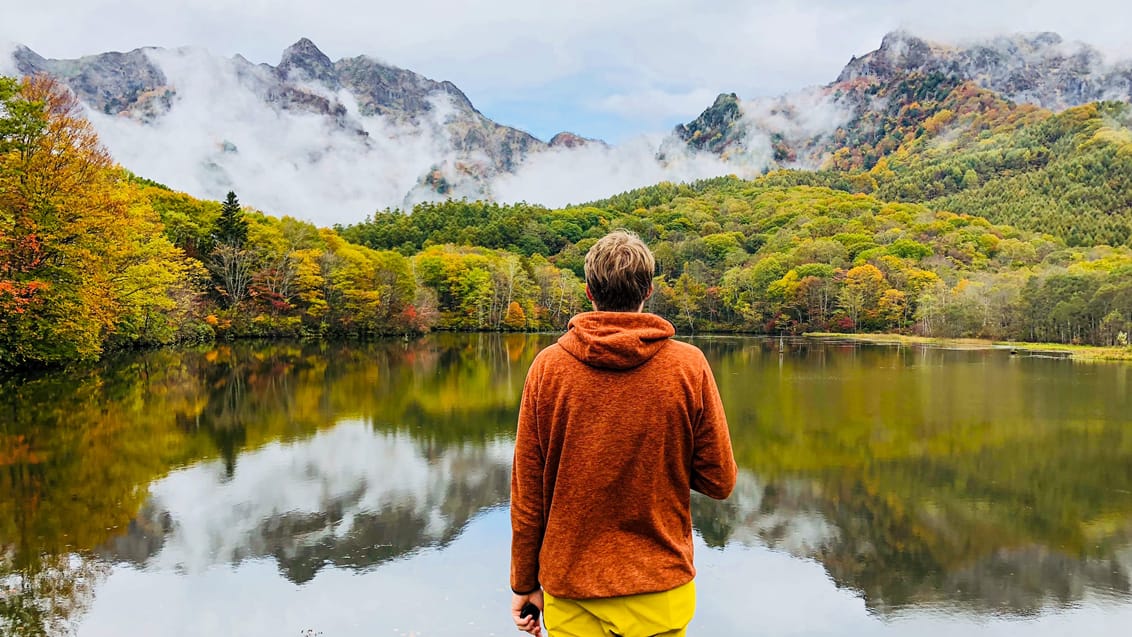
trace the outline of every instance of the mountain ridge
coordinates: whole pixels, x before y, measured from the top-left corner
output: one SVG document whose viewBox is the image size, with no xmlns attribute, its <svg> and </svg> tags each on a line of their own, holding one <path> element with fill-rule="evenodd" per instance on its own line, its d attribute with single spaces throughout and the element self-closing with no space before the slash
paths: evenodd
<svg viewBox="0 0 1132 637">
<path fill-rule="evenodd" d="M 230 189 L 245 193 L 261 207 L 294 213 L 311 207 L 344 210 L 352 217 L 393 204 L 410 208 L 414 203 L 441 198 L 489 196 L 491 179 L 514 173 L 530 155 L 586 147 L 607 148 L 604 142 L 565 131 L 545 142 L 523 130 L 495 122 L 483 114 L 457 85 L 447 80 L 438 81 L 362 54 L 333 60 L 305 36 L 283 50 L 276 64 L 250 62 L 242 56 L 220 57 L 196 47 L 143 47 L 124 52 L 110 52 L 70 59 L 49 59 L 20 44 L 11 53 L 18 75 L 49 74 L 67 85 L 85 104 L 106 145 L 119 162 L 197 195 L 219 197 Z M 157 149 L 171 144 L 179 145 L 180 159 Z"/>
<path fill-rule="evenodd" d="M 433 80 L 409 70 L 383 63 L 365 54 L 333 61 L 305 36 L 284 50 L 277 65 L 254 64 L 239 55 L 229 58 L 243 78 L 251 83 L 268 101 L 282 108 L 342 117 L 347 112 L 341 103 L 309 89 L 312 83 L 335 92 L 344 88 L 357 98 L 361 116 L 379 115 L 415 123 L 435 108 L 431 98 L 440 95 L 451 99 L 456 115 L 449 128 L 457 141 L 457 150 L 485 152 L 496 169 L 510 171 L 527 152 L 547 149 L 549 144 L 517 128 L 501 125 L 484 116 L 453 82 Z M 133 116 L 149 121 L 168 111 L 178 92 L 161 69 L 150 57 L 151 52 L 170 50 L 157 47 L 141 47 L 125 53 L 109 52 L 72 59 L 48 59 L 20 44 L 13 55 L 18 72 L 25 75 L 48 73 L 64 81 L 86 103 L 104 114 Z M 147 101 L 155 91 L 162 96 L 156 107 Z"/>
<path fill-rule="evenodd" d="M 908 126 L 919 127 L 937 112 L 930 105 L 941 105 L 961 87 L 972 103 L 1003 98 L 1009 102 L 1004 108 L 1026 113 L 1030 107 L 1056 112 L 1100 100 L 1132 101 L 1132 61 L 1106 62 L 1101 52 L 1085 43 L 1067 43 L 1053 32 L 999 36 L 965 45 L 933 43 L 903 30 L 887 33 L 876 50 L 851 58 L 833 82 L 772 98 L 741 99 L 734 93 L 723 93 L 693 121 L 675 126 L 673 133 L 688 145 L 725 157 L 753 158 L 770 168 L 837 169 L 867 168 L 899 146 L 884 141 L 894 135 L 904 135 Z M 814 127 L 801 120 L 809 113 L 824 110 L 834 116 Z M 846 162 L 843 155 L 855 153 L 863 156 Z"/>
<path fill-rule="evenodd" d="M 92 118 L 112 153 L 125 165 L 200 196 L 219 198 L 228 190 L 237 190 L 262 207 L 286 212 L 331 207 L 346 209 L 352 218 L 385 207 L 411 208 L 415 203 L 442 198 L 500 198 L 499 185 L 521 195 L 533 191 L 513 185 L 520 175 L 538 183 L 535 199 L 564 174 L 628 174 L 595 198 L 669 179 L 680 181 L 730 173 L 755 176 L 777 168 L 868 170 L 918 137 L 970 136 L 955 126 L 973 124 L 964 113 L 979 113 L 975 127 L 1013 126 L 1069 105 L 1104 97 L 1132 98 L 1132 63 L 1107 63 L 1094 47 L 1067 43 L 1054 33 L 1003 36 L 963 46 L 934 43 L 901 30 L 887 34 L 876 50 L 851 58 L 832 82 L 775 97 L 746 99 L 724 92 L 694 120 L 678 126 L 657 145 L 640 144 L 630 153 L 576 133 L 559 133 L 547 141 L 487 118 L 454 82 L 432 79 L 364 55 L 333 60 L 305 36 L 283 50 L 277 64 L 253 63 L 239 55 L 224 59 L 200 49 L 148 47 L 65 60 L 48 59 L 23 46 L 12 55 L 20 74 L 48 73 L 64 81 L 92 111 Z M 171 144 L 178 146 L 178 153 L 151 150 Z M 622 170 L 626 167 L 651 166 L 649 170 Z"/>
<path fill-rule="evenodd" d="M 931 42 L 905 31 L 895 31 L 886 35 L 878 49 L 850 60 L 833 84 L 870 76 L 883 78 L 892 74 L 893 68 L 950 74 L 976 82 L 980 87 L 992 90 L 1017 103 L 1028 103 L 1057 112 L 1089 102 L 1117 99 L 1127 101 L 1132 97 L 1132 62 L 1124 61 L 1106 64 L 1100 51 L 1086 43 L 1068 43 L 1056 32 L 1045 32 L 999 36 L 964 47 Z"/>
</svg>

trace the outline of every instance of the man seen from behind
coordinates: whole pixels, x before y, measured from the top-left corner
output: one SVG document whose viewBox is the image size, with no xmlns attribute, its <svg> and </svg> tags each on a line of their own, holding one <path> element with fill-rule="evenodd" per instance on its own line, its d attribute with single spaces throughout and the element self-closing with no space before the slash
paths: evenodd
<svg viewBox="0 0 1132 637">
<path fill-rule="evenodd" d="M 511 487 L 512 553 L 511 557 L 512 617 L 518 629 L 539 637 L 541 623 L 523 612 L 528 603 L 540 609 L 551 637 L 684 635 L 695 609 L 695 599 L 690 489 L 720 500 L 729 496 L 737 475 L 724 411 L 712 371 L 699 348 L 672 339 L 673 325 L 659 316 L 641 311 L 651 292 L 655 262 L 646 245 L 634 235 L 618 230 L 599 240 L 585 258 L 586 292 L 595 309 L 572 317 L 565 334 L 535 358 L 528 373 L 521 400 Z"/>
</svg>

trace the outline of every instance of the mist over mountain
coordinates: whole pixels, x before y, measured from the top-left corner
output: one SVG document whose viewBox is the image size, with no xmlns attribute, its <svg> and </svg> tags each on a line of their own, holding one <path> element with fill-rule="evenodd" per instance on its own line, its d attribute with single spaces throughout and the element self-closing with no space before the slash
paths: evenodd
<svg viewBox="0 0 1132 637">
<path fill-rule="evenodd" d="M 30 75 L 44 72 L 65 82 L 88 108 L 88 115 L 115 159 L 136 173 L 200 197 L 219 199 L 229 190 L 236 190 L 244 202 L 274 214 L 288 214 L 322 223 L 354 222 L 383 207 L 408 208 L 421 201 L 466 197 L 562 205 L 664 180 L 685 180 L 721 174 L 726 169 L 717 157 L 678 153 L 665 163 L 655 160 L 658 139 L 643 138 L 615 147 L 566 131 L 545 142 L 521 130 L 497 124 L 478 111 L 464 93 L 451 82 L 433 80 L 365 56 L 332 61 L 305 37 L 284 51 L 278 65 L 254 64 L 242 57 L 224 58 L 196 48 L 143 48 L 124 53 L 111 52 L 69 60 L 46 59 L 26 47 L 16 47 L 9 64 L 0 63 L 0 72 Z"/>
<path fill-rule="evenodd" d="M 900 127 L 919 126 L 937 111 L 907 107 L 925 103 L 939 104 L 961 87 L 1053 110 L 1101 99 L 1128 100 L 1132 92 L 1132 63 L 1108 64 L 1098 51 L 1086 45 L 1065 43 L 1057 34 L 1015 35 L 960 46 L 932 43 L 901 31 L 886 35 L 878 49 L 849 61 L 834 82 L 773 98 L 747 99 L 724 93 L 696 119 L 669 132 L 641 136 L 613 147 L 583 136 L 585 131 L 557 134 L 548 142 L 483 116 L 457 86 L 361 56 L 333 61 L 305 37 L 286 49 L 277 65 L 254 64 L 238 55 L 229 59 L 195 48 L 144 48 L 67 60 L 49 60 L 25 47 L 17 47 L 9 60 L 0 59 L 0 71 L 22 74 L 48 73 L 62 80 L 80 97 L 109 151 L 127 169 L 197 196 L 217 199 L 234 189 L 246 203 L 275 214 L 288 214 L 324 223 L 357 221 L 376 210 L 447 198 L 488 198 L 505 202 L 527 201 L 558 207 L 668 180 L 683 181 L 728 174 L 753 177 L 772 167 L 866 169 L 898 146 Z"/>
<path fill-rule="evenodd" d="M 694 121 L 676 127 L 676 136 L 693 148 L 709 151 L 739 165 L 811 169 L 868 167 L 896 146 L 878 148 L 864 160 L 847 163 L 835 160 L 838 151 L 855 150 L 861 145 L 876 146 L 903 125 L 920 124 L 939 111 L 919 107 L 922 102 L 942 103 L 953 91 L 963 86 L 1020 104 L 1056 111 L 1100 100 L 1129 101 L 1132 96 L 1132 61 L 1108 63 L 1097 49 L 1082 43 L 1066 43 L 1057 33 L 1017 34 L 959 45 L 936 44 L 899 30 L 886 35 L 878 49 L 851 60 L 831 84 L 801 90 L 780 97 L 743 100 L 734 94 L 722 94 Z"/>
<path fill-rule="evenodd" d="M 126 532 L 103 547 L 101 553 L 115 560 L 199 573 L 213 565 L 269 557 L 278 561 L 280 572 L 295 583 L 306 583 L 327 565 L 362 570 L 393 560 L 419 548 L 449 544 L 478 512 L 507 502 L 511 449 L 505 441 L 493 441 L 484 447 L 454 446 L 428 458 L 416 444 L 403 435 L 375 436 L 363 422 L 344 422 L 307 440 L 285 445 L 273 444 L 241 457 L 241 472 L 226 480 L 221 460 L 176 471 L 150 487 L 151 497 Z M 264 483 L 287 483 L 274 501 L 263 500 Z M 201 515 L 199 507 L 202 502 L 211 503 Z"/>
<path fill-rule="evenodd" d="M 1098 50 L 1086 44 L 1065 42 L 1060 35 L 1050 32 L 1027 35 L 1002 36 L 964 46 L 952 46 L 929 42 L 906 32 L 892 32 L 885 37 L 879 49 L 851 61 L 837 78 L 835 85 L 863 77 L 886 81 L 902 75 L 940 73 L 975 82 L 981 87 L 994 91 L 1015 102 L 1032 104 L 1057 111 L 1090 102 L 1104 100 L 1128 100 L 1132 95 L 1132 62 L 1125 61 L 1108 64 Z"/>
<path fill-rule="evenodd" d="M 273 211 L 325 219 L 329 217 L 356 218 L 379 206 L 411 204 L 419 196 L 475 196 L 484 190 L 475 183 L 485 176 L 514 169 L 527 153 L 548 149 L 549 145 L 522 131 L 496 124 L 478 112 L 464 94 L 451 82 L 437 82 L 363 56 L 331 62 L 311 41 L 302 39 L 284 51 L 278 66 L 255 65 L 241 57 L 221 58 L 199 49 L 139 49 L 126 53 L 108 53 L 71 60 L 48 60 L 21 46 L 12 55 L 20 74 L 48 73 L 64 80 L 89 108 L 90 116 L 113 155 L 126 167 L 199 196 L 219 197 L 228 189 L 239 190 L 251 204 Z"/>
</svg>

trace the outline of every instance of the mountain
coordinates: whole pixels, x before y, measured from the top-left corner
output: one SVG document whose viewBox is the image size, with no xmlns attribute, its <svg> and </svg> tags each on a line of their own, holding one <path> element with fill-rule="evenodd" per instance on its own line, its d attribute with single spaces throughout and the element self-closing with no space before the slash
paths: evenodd
<svg viewBox="0 0 1132 637">
<path fill-rule="evenodd" d="M 1065 43 L 1057 34 L 1012 35 L 960 46 L 933 43 L 902 31 L 886 35 L 877 50 L 852 58 L 832 82 L 776 97 L 744 99 L 734 93 L 721 94 L 702 114 L 658 141 L 644 137 L 613 147 L 575 133 L 560 133 L 547 142 L 483 116 L 457 86 L 361 56 L 332 60 L 306 38 L 285 49 L 277 65 L 255 64 L 238 55 L 227 59 L 199 49 L 146 48 L 66 60 L 49 60 L 22 46 L 11 60 L 20 74 L 47 73 L 65 81 L 89 108 L 89 116 L 112 155 L 128 169 L 198 197 L 220 199 L 231 189 L 253 207 L 327 223 L 351 223 L 384 207 L 407 209 L 420 202 L 462 198 L 564 205 L 666 181 L 681 182 L 733 173 L 751 177 L 775 168 L 860 172 L 902 163 L 909 178 L 886 183 L 882 197 L 914 201 L 954 195 L 957 188 L 929 192 L 911 186 L 910 176 L 930 173 L 908 164 L 936 152 L 971 153 L 981 136 L 1013 131 L 1098 99 L 1128 101 L 1132 95 L 1132 63 L 1107 63 L 1098 51 L 1086 45 Z M 1124 243 L 1129 235 L 1122 213 L 1115 226 L 1065 237 L 1075 244 L 1092 240 Z M 1014 159 L 969 166 L 983 185 Z M 1109 139 L 1124 139 L 1119 117 L 1114 128 L 1100 121 Z M 993 219 L 1033 228 L 1014 213 Z M 999 139 L 1003 152 L 1016 147 L 1016 140 Z M 1060 201 L 1064 191 L 1053 189 L 1045 200 Z M 1093 133 L 1076 128 L 1071 138 Z M 882 181 L 885 173 L 861 178 Z M 981 215 L 977 201 L 968 212 Z"/>
<path fill-rule="evenodd" d="M 18 71 L 25 76 L 46 73 L 64 81 L 84 103 L 93 109 L 108 114 L 129 114 L 144 118 L 152 118 L 169 110 L 174 92 L 162 70 L 148 58 L 147 49 L 138 49 L 125 53 L 112 52 L 73 60 L 55 60 L 45 59 L 27 47 L 19 46 L 12 55 Z"/>
<path fill-rule="evenodd" d="M 313 114 L 331 118 L 340 128 L 367 135 L 358 119 L 377 116 L 419 127 L 439 111 L 443 111 L 443 124 L 461 160 L 474 160 L 482 170 L 511 171 L 527 153 L 545 149 L 549 145 L 523 131 L 495 123 L 478 111 L 464 93 L 450 81 L 438 82 L 407 70 L 389 66 L 364 55 L 332 62 L 311 40 L 304 38 L 284 50 L 278 66 L 255 65 L 238 55 L 231 60 L 242 85 L 279 110 Z M 72 60 L 48 60 L 25 47 L 18 47 L 13 56 L 21 74 L 47 73 L 65 81 L 88 106 L 108 115 L 123 115 L 151 122 L 169 112 L 178 98 L 178 86 L 166 76 L 155 56 L 161 49 L 145 48 L 123 53 L 105 53 Z M 357 102 L 355 108 L 346 107 L 343 92 Z"/>
<path fill-rule="evenodd" d="M 1046 32 L 1030 35 L 1001 36 L 964 47 L 958 47 L 932 43 L 905 32 L 899 31 L 888 34 L 883 40 L 879 49 L 849 62 L 834 83 L 839 84 L 862 78 L 886 81 L 912 73 L 927 75 L 937 73 L 973 82 L 1018 103 L 1027 103 L 1057 111 L 1095 101 L 1112 100 L 1128 101 L 1132 94 L 1132 63 L 1128 62 L 1106 65 L 1101 52 L 1087 45 L 1066 43 L 1057 33 Z"/>
<path fill-rule="evenodd" d="M 228 477 L 221 459 L 183 469 L 149 486 L 151 497 L 130 522 L 125 533 L 111 539 L 97 551 L 111 561 L 201 571 L 217 564 L 234 564 L 253 559 L 275 559 L 283 576 L 299 585 L 310 581 L 325 566 L 362 571 L 426 548 L 449 545 L 478 513 L 507 502 L 510 470 L 509 449 L 499 444 L 457 446 L 429 451 L 404 435 L 374 433 L 362 422 L 348 422 L 277 449 L 246 451 L 240 455 L 241 470 Z M 206 490 L 211 507 L 188 512 L 193 505 L 178 494 L 187 480 L 197 483 L 193 490 Z M 261 485 L 264 471 L 272 476 L 272 482 L 288 486 L 279 492 L 280 502 L 266 502 L 262 494 L 252 495 Z M 338 461 L 326 469 L 319 460 L 328 453 Z M 249 504 L 263 502 L 263 510 L 245 511 Z M 277 461 L 280 452 L 290 460 L 284 464 Z"/>
<path fill-rule="evenodd" d="M 917 131 L 940 111 L 987 110 L 991 106 L 1006 118 L 1026 116 L 1035 110 L 1058 111 L 1100 100 L 1132 101 L 1132 62 L 1106 63 L 1099 51 L 1087 45 L 1066 43 L 1055 33 L 1003 36 L 961 47 L 929 42 L 903 31 L 886 34 L 877 50 L 851 59 L 833 82 L 776 98 L 740 99 L 734 94 L 722 94 L 696 120 L 676 127 L 675 135 L 686 144 L 737 161 L 780 167 L 853 169 L 873 167 L 877 160 L 898 148 L 908 133 Z"/>
<path fill-rule="evenodd" d="M 330 199 L 343 200 L 354 219 L 382 205 L 403 205 L 441 196 L 483 196 L 489 178 L 514 171 L 528 155 L 554 148 L 575 148 L 595 141 L 564 131 L 547 143 L 523 131 L 496 123 L 482 114 L 453 82 L 437 81 L 362 55 L 333 61 L 306 37 L 284 50 L 278 65 L 254 64 L 239 55 L 227 60 L 198 49 L 141 48 L 125 53 L 111 52 L 74 59 L 47 59 L 21 45 L 11 55 L 16 69 L 23 75 L 46 73 L 63 81 L 79 96 L 112 154 L 127 167 L 201 196 L 220 197 L 227 189 L 249 190 L 247 200 L 276 211 L 302 212 L 296 201 L 318 208 Z M 309 198 L 299 191 L 272 196 L 298 179 L 308 191 L 330 182 L 344 192 Z M 257 194 L 253 179 L 267 171 L 291 172 L 290 179 L 275 178 Z M 168 157 L 171 145 L 184 160 Z"/>
</svg>

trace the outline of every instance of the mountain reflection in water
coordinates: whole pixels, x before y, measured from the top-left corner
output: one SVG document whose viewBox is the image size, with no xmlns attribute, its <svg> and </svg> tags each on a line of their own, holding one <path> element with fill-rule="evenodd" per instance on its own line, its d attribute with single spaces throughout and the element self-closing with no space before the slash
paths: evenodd
<svg viewBox="0 0 1132 637">
<path fill-rule="evenodd" d="M 551 336 L 439 334 L 417 341 L 346 346 L 237 344 L 202 350 L 152 352 L 113 360 L 95 369 L 7 381 L 1 388 L 0 473 L 0 633 L 7 634 L 291 634 L 310 627 L 330 634 L 370 634 L 395 629 L 405 634 L 507 634 L 507 503 L 513 428 L 525 370 Z M 1040 635 L 1066 628 L 1116 635 L 1132 611 L 1132 431 L 1129 367 L 1009 357 L 1006 353 L 867 347 L 742 338 L 696 339 L 713 364 L 727 408 L 742 476 L 734 496 L 723 502 L 693 498 L 702 605 L 694 626 L 707 632 L 736 631 L 735 607 L 772 615 L 800 597 L 833 603 L 829 630 L 803 611 L 795 616 L 797 634 L 838 634 L 855 621 L 868 634 L 945 634 L 954 630 L 994 632 L 1021 622 Z M 767 567 L 802 574 L 753 600 L 745 595 L 779 574 Z M 431 591 L 443 590 L 449 613 L 429 612 Z M 229 605 L 252 606 L 249 617 Z"/>
<path fill-rule="evenodd" d="M 150 486 L 151 497 L 125 535 L 113 539 L 99 551 L 107 559 L 153 569 L 201 572 L 214 565 L 268 557 L 277 561 L 282 575 L 298 585 L 309 581 L 325 566 L 363 570 L 427 547 L 444 547 L 480 510 L 507 504 L 512 445 L 504 438 L 481 445 L 456 445 L 428 456 L 405 434 L 375 432 L 363 423 L 352 420 L 317 433 L 308 440 L 286 444 L 273 443 L 240 456 L 239 470 L 229 479 L 218 462 L 204 463 L 177 471 Z"/>
</svg>

